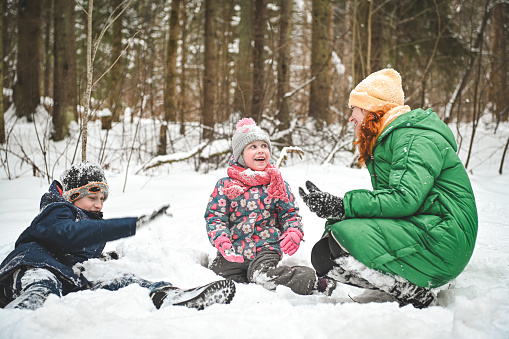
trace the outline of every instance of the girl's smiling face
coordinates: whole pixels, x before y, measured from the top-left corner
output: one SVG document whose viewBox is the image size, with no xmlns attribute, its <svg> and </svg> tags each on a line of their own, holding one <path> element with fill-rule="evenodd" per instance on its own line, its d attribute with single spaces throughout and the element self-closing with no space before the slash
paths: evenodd
<svg viewBox="0 0 509 339">
<path fill-rule="evenodd" d="M 352 115 L 350 116 L 349 121 L 354 123 L 355 125 L 356 133 L 358 133 L 360 129 L 360 127 L 367 113 L 368 112 L 358 107 L 352 107 L 353 111 L 352 110 Z"/>
<path fill-rule="evenodd" d="M 270 162 L 270 152 L 269 147 L 265 141 L 257 140 L 247 145 L 244 149 L 242 155 L 245 162 L 248 167 L 253 170 L 258 171 L 263 171 Z"/>
</svg>

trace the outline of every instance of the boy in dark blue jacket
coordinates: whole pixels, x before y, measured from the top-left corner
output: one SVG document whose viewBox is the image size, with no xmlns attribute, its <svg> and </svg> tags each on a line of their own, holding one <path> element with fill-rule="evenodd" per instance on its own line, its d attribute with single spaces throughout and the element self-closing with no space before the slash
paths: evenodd
<svg viewBox="0 0 509 339">
<path fill-rule="evenodd" d="M 163 305 L 181 305 L 201 309 L 214 303 L 229 303 L 235 294 L 235 284 L 229 280 L 217 281 L 204 286 L 187 290 L 178 289 L 167 282 L 151 282 L 128 275 L 106 282 L 90 282 L 84 276 L 79 264 L 91 258 L 119 258 L 114 252 L 106 256 L 102 254 L 106 242 L 134 235 L 138 229 L 154 219 L 164 214 L 168 206 L 163 207 L 149 216 L 129 218 L 103 219 L 102 211 L 103 203 L 107 198 L 109 190 L 102 168 L 96 164 L 85 162 L 73 166 L 62 174 L 60 182 L 55 180 L 41 199 L 40 212 L 15 243 L 15 248 L 0 265 L 0 306 L 7 308 L 34 309 L 41 307 L 50 294 L 62 296 L 75 291 L 100 288 L 115 290 L 136 283 L 149 289 L 151 298 L 158 309 Z"/>
</svg>

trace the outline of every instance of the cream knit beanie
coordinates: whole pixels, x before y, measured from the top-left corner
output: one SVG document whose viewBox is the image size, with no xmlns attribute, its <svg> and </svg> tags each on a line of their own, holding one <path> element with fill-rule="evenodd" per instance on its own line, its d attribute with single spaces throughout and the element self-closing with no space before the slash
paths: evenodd
<svg viewBox="0 0 509 339">
<path fill-rule="evenodd" d="M 382 70 L 372 73 L 358 84 L 350 93 L 349 104 L 350 107 L 358 107 L 371 112 L 382 111 L 385 113 L 395 107 L 404 105 L 404 95 L 400 73 L 392 69 L 382 69 Z"/>
</svg>

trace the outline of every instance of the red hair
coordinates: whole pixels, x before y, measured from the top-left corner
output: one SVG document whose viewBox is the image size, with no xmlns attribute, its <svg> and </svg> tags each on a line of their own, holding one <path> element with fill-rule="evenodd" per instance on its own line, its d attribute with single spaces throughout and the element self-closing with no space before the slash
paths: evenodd
<svg viewBox="0 0 509 339">
<path fill-rule="evenodd" d="M 354 145 L 359 145 L 359 149 L 360 155 L 358 161 L 359 165 L 364 165 L 367 159 L 369 159 L 372 155 L 372 151 L 377 138 L 381 131 L 383 116 L 385 115 L 385 111 L 369 112 L 369 110 L 361 124 L 357 137 L 358 138 Z"/>
</svg>

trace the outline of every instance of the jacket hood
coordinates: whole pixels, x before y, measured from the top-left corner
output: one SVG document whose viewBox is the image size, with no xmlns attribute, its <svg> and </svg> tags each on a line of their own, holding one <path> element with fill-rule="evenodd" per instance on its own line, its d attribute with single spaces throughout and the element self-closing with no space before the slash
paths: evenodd
<svg viewBox="0 0 509 339">
<path fill-rule="evenodd" d="M 58 181 L 54 180 L 50 186 L 47 192 L 41 197 L 40 206 L 40 210 L 44 209 L 49 205 L 53 203 L 69 203 L 63 198 L 62 193 L 62 186 Z"/>
<path fill-rule="evenodd" d="M 379 136 L 376 143 L 378 144 L 381 140 L 395 130 L 401 128 L 416 128 L 430 130 L 435 132 L 443 136 L 455 151 L 457 151 L 457 146 L 454 135 L 449 127 L 439 118 L 437 114 L 430 109 L 426 110 L 418 108 L 420 109 L 415 109 L 399 116 L 386 127 Z"/>
</svg>

